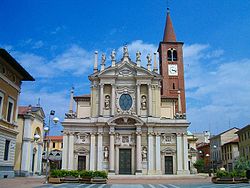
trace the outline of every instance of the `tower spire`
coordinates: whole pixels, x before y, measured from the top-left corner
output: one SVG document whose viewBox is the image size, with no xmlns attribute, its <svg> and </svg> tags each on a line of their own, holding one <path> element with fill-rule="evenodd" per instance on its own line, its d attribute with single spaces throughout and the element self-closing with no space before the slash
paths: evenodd
<svg viewBox="0 0 250 188">
<path fill-rule="evenodd" d="M 167 10 L 167 15 L 165 27 L 163 39 L 163 42 L 176 42 L 176 37 L 172 23 L 170 16 L 170 11 L 168 7 Z"/>
</svg>

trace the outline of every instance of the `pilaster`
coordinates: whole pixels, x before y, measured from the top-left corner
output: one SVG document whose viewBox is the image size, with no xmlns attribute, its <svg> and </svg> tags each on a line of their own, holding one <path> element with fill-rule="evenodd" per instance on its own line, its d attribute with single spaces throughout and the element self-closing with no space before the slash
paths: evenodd
<svg viewBox="0 0 250 188">
<path fill-rule="evenodd" d="M 115 108 L 115 98 L 116 100 L 115 93 L 115 84 L 112 84 L 112 91 L 111 104 L 111 108 L 112 106 L 111 111 L 111 115 L 114 116 Z"/>
<path fill-rule="evenodd" d="M 95 170 L 96 159 L 95 154 L 95 133 L 91 133 L 90 140 L 90 170 Z"/>
<path fill-rule="evenodd" d="M 99 95 L 100 99 L 99 106 L 100 104 L 99 108 L 100 107 L 99 111 L 99 115 L 102 116 L 103 116 L 103 111 L 104 105 L 103 107 L 104 103 L 104 84 L 100 84 L 100 97 Z"/>
<path fill-rule="evenodd" d="M 181 133 L 177 133 L 176 142 L 177 140 L 177 174 L 183 174 L 183 159 L 182 154 L 183 156 L 182 147 L 182 137 Z"/>
<path fill-rule="evenodd" d="M 68 170 L 74 170 L 74 134 L 75 133 L 71 132 L 69 134 L 69 140 L 68 147 L 69 145 L 68 150 Z"/>
<path fill-rule="evenodd" d="M 142 154 L 141 150 L 142 152 L 141 143 L 141 131 L 137 131 L 136 134 L 137 135 L 136 138 L 136 175 L 142 174 Z"/>
<path fill-rule="evenodd" d="M 153 133 L 151 132 L 149 133 L 148 134 L 148 174 L 153 174 L 154 172 L 154 148 L 153 137 Z"/>
<path fill-rule="evenodd" d="M 152 116 L 152 89 L 151 84 L 148 84 L 148 116 Z"/>
<path fill-rule="evenodd" d="M 99 133 L 101 132 L 97 133 L 98 137 L 97 135 L 98 138 L 97 153 L 97 170 L 104 170 L 102 169 L 103 155 L 103 133 Z"/>
<path fill-rule="evenodd" d="M 137 85 L 137 115 L 140 116 L 141 114 L 140 115 L 141 101 L 140 90 L 140 86 L 142 85 L 138 84 Z"/>
<path fill-rule="evenodd" d="M 114 174 L 115 173 L 114 164 L 115 164 L 114 157 L 114 139 L 115 133 L 113 132 L 109 132 L 110 136 L 110 140 L 109 155 L 109 172 L 110 174 Z"/>
<path fill-rule="evenodd" d="M 62 169 L 68 169 L 68 135 L 65 131 L 63 134 L 63 144 L 62 159 Z"/>
<path fill-rule="evenodd" d="M 156 147 L 156 161 L 155 159 L 156 165 L 156 174 L 162 174 L 161 169 L 161 160 L 160 145 L 161 145 L 160 138 L 160 134 L 158 133 L 156 133 L 156 138 L 155 136 L 156 140 L 156 145 L 155 143 Z"/>
</svg>

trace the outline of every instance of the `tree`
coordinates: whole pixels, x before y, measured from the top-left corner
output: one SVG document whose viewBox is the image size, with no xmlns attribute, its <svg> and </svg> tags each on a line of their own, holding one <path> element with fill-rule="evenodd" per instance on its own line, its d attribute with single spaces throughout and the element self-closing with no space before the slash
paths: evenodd
<svg viewBox="0 0 250 188">
<path fill-rule="evenodd" d="M 204 168 L 205 164 L 203 159 L 199 159 L 192 165 L 197 169 L 198 173 L 205 171 L 204 170 Z"/>
<path fill-rule="evenodd" d="M 246 173 L 247 172 L 245 171 L 250 169 L 250 162 L 243 157 L 241 157 L 237 160 L 236 160 L 235 164 L 234 169 L 236 172 L 238 176 L 244 177 Z"/>
</svg>

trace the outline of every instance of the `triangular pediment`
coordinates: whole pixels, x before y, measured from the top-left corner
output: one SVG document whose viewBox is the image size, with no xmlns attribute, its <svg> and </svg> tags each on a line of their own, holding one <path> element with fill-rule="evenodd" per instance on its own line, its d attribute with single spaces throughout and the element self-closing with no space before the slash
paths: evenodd
<svg viewBox="0 0 250 188">
<path fill-rule="evenodd" d="M 114 66 L 107 67 L 107 68 L 100 72 L 98 72 L 98 77 L 112 76 L 123 77 L 144 76 L 151 77 L 159 76 L 160 78 L 160 75 L 154 72 L 150 71 L 143 67 L 138 67 L 136 63 L 132 62 L 131 60 L 127 58 L 128 59 L 123 59 Z"/>
</svg>

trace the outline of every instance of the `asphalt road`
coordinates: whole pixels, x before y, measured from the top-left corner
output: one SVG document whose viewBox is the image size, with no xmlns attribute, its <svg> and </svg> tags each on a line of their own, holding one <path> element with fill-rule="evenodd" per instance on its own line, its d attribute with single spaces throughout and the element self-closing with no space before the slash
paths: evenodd
<svg viewBox="0 0 250 188">
<path fill-rule="evenodd" d="M 56 184 L 51 184 L 35 187 L 36 188 L 250 188 L 250 184 L 245 184 L 247 183 L 241 184 L 215 184 L 211 183 L 201 184 L 179 184 L 181 185 L 175 184 L 71 184 L 73 183 L 69 184 L 65 183 L 67 184 L 62 184 L 54 185 Z"/>
</svg>

